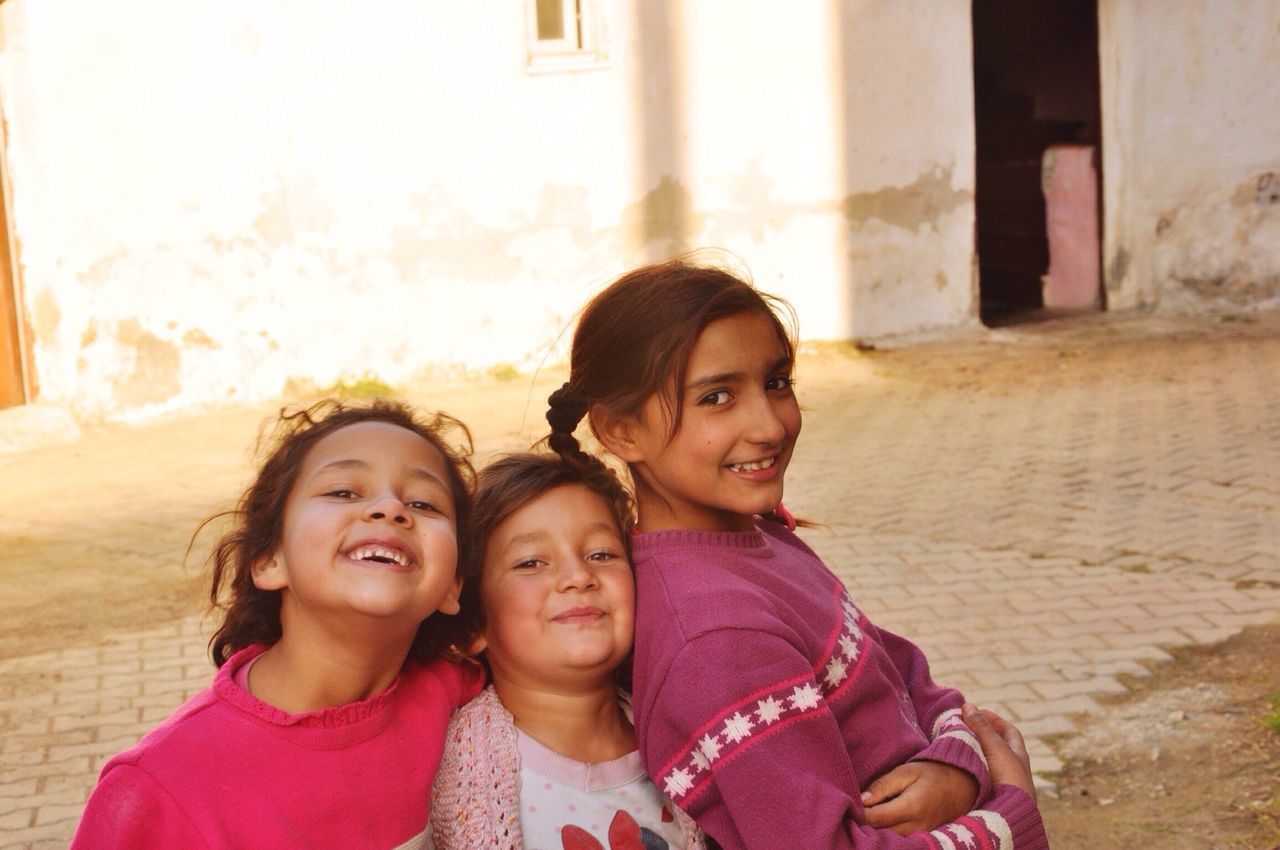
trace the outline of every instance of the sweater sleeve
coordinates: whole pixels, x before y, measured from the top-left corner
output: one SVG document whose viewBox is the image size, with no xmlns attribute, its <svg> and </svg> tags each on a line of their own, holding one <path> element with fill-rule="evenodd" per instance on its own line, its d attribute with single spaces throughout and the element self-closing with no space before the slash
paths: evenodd
<svg viewBox="0 0 1280 850">
<path fill-rule="evenodd" d="M 196 849 L 209 847 L 186 815 L 159 783 L 143 770 L 131 764 L 120 764 L 106 769 L 90 796 L 71 845 L 72 850 L 84 850 L 106 848 L 137 848 L 141 850 L 182 847 Z"/>
<path fill-rule="evenodd" d="M 965 697 L 957 690 L 939 685 L 932 680 L 925 654 L 912 642 L 891 632 L 872 626 L 876 638 L 886 650 L 905 683 L 921 727 L 928 735 L 930 742 L 913 760 L 930 760 L 957 767 L 973 776 L 979 785 L 978 803 L 988 799 L 994 790 L 986 760 L 975 737 L 963 721 L 960 712 Z"/>
<path fill-rule="evenodd" d="M 467 850 L 482 846 L 495 850 L 517 850 L 523 845 L 519 819 L 519 767 L 517 738 L 511 716 L 502 707 L 492 689 L 487 689 L 455 715 L 448 728 L 443 755 L 433 784 L 430 823 L 430 833 L 436 850 Z"/>
<path fill-rule="evenodd" d="M 856 848 L 860 850 L 932 850 L 953 845 L 1018 850 L 1048 848 L 1035 802 L 1012 786 L 1003 786 L 992 804 L 933 831 L 906 836 L 865 826 L 859 796 L 861 783 L 837 724 L 804 655 L 782 637 L 756 630 L 720 629 L 691 638 L 650 691 L 639 735 L 644 762 L 660 787 L 726 850 L 789 847 Z"/>
</svg>

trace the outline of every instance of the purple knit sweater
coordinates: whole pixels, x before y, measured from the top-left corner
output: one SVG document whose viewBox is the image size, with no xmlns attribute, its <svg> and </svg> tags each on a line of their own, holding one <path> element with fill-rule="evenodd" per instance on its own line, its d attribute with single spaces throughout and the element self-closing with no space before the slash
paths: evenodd
<svg viewBox="0 0 1280 850">
<path fill-rule="evenodd" d="M 670 531 L 636 534 L 632 541 L 637 585 L 637 613 L 633 705 L 643 761 L 661 788 L 727 850 L 784 847 L 1032 850 L 1049 847 L 1034 799 L 1013 785 L 992 786 L 981 750 L 959 716 L 962 695 L 932 682 L 924 655 L 910 642 L 873 626 L 850 599 L 843 585 L 804 543 L 777 523 L 761 520 L 753 533 Z M 859 793 L 874 779 L 906 761 L 926 759 L 954 765 L 972 774 L 980 785 L 979 808 L 931 832 L 904 837 L 865 825 Z"/>
</svg>

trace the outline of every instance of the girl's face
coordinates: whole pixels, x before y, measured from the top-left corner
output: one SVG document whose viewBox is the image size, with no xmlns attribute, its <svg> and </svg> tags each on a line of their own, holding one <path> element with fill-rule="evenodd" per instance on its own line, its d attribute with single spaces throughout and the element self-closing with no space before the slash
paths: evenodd
<svg viewBox="0 0 1280 850">
<path fill-rule="evenodd" d="M 484 648 L 496 683 L 539 690 L 599 685 L 625 660 L 632 646 L 634 605 L 633 578 L 617 522 L 604 499 L 583 485 L 567 484 L 550 489 L 517 510 L 495 528 L 487 543 L 479 590 L 486 624 L 477 648 Z"/>
<path fill-rule="evenodd" d="M 364 422 L 346 426 L 322 438 L 308 451 L 285 505 L 282 538 L 272 554 L 253 565 L 254 584 L 265 590 L 283 589 L 281 616 L 285 629 L 306 622 L 333 624 L 345 619 L 374 617 L 412 630 L 433 611 L 458 612 L 457 546 L 454 508 L 446 460 L 431 442 L 408 430 L 386 422 Z"/>
<path fill-rule="evenodd" d="M 792 365 L 769 317 L 747 311 L 713 321 L 703 329 L 691 351 L 684 386 L 676 389 L 682 394 L 683 412 L 679 430 L 672 436 L 669 416 L 657 393 L 647 400 L 638 416 L 620 422 L 619 439 L 605 442 L 631 466 L 636 475 L 640 525 L 643 530 L 684 529 L 739 531 L 751 529 L 753 515 L 771 512 L 782 500 L 784 475 L 801 427 L 801 416 L 792 386 Z"/>
</svg>

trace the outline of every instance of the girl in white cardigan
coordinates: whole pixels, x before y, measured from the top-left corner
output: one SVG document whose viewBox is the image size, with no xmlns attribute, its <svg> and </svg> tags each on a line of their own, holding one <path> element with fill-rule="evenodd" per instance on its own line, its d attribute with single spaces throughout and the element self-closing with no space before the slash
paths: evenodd
<svg viewBox="0 0 1280 850">
<path fill-rule="evenodd" d="M 621 671 L 629 658 L 633 637 L 634 591 L 628 548 L 632 503 L 619 481 L 598 460 L 578 451 L 562 456 L 518 453 L 497 461 L 481 472 L 464 553 L 464 606 L 481 613 L 479 631 L 471 648 L 486 660 L 493 683 L 452 720 L 433 793 L 431 834 L 438 850 L 489 848 L 572 850 L 706 847 L 700 832 L 653 784 L 641 765 Z"/>
</svg>

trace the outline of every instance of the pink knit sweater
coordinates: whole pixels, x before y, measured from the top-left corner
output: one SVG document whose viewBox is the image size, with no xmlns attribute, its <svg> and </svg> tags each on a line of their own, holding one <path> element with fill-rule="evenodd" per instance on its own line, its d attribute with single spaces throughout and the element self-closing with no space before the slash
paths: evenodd
<svg viewBox="0 0 1280 850">
<path fill-rule="evenodd" d="M 493 688 L 489 687 L 458 713 L 449 725 L 444 753 L 432 793 L 431 835 L 437 850 L 523 850 L 523 839 L 520 821 L 520 762 L 516 727 L 512 716 L 502 704 Z M 687 815 L 676 808 L 676 816 L 687 839 L 687 850 L 705 850 L 702 834 Z"/>
<path fill-rule="evenodd" d="M 317 712 L 289 715 L 260 701 L 236 684 L 235 672 L 267 648 L 260 645 L 239 651 L 220 668 L 212 685 L 194 696 L 135 746 L 108 761 L 88 802 L 72 848 L 133 848 L 355 847 L 390 848 L 425 846 L 430 792 L 450 715 L 482 687 L 481 669 L 439 661 L 424 665 L 409 662 L 388 689 L 366 700 Z"/>
</svg>

